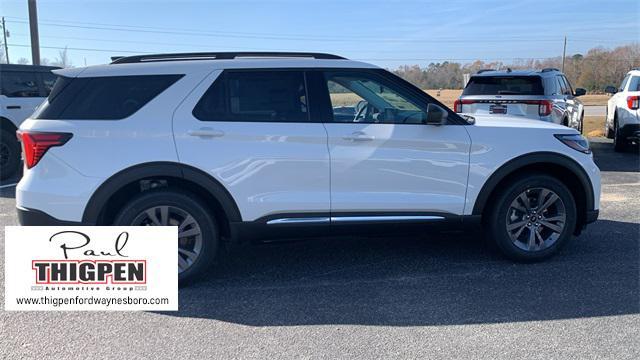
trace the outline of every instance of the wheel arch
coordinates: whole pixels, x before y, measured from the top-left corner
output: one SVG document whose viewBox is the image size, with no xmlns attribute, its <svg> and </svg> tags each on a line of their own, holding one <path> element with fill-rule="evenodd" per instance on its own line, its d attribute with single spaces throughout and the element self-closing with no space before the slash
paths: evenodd
<svg viewBox="0 0 640 360">
<path fill-rule="evenodd" d="M 103 182 L 92 195 L 85 208 L 82 222 L 88 224 L 99 224 L 108 225 L 113 219 L 119 208 L 127 202 L 133 194 L 141 193 L 147 189 L 142 189 L 142 182 L 148 180 L 152 182 L 165 182 L 169 188 L 174 187 L 189 191 L 202 198 L 212 212 L 215 217 L 223 216 L 226 223 L 221 225 L 223 234 L 230 236 L 230 223 L 243 221 L 235 200 L 222 184 L 209 174 L 188 165 L 171 162 L 154 162 L 135 165 L 120 171 Z"/>
<path fill-rule="evenodd" d="M 538 152 L 536 153 L 522 155 L 511 160 L 504 164 L 493 173 L 483 185 L 474 204 L 472 215 L 482 215 L 487 206 L 497 194 L 499 189 L 512 177 L 523 172 L 542 172 L 556 177 L 568 187 L 574 197 L 578 211 L 578 216 L 576 228 L 576 233 L 580 231 L 583 225 L 587 223 L 587 212 L 594 209 L 594 200 L 593 187 L 585 170 L 574 160 L 564 155 L 550 152 Z"/>
<path fill-rule="evenodd" d="M 15 133 L 18 129 L 18 127 L 9 119 L 3 116 L 0 116 L 0 130 L 5 131 L 11 132 L 15 134 Z"/>
</svg>

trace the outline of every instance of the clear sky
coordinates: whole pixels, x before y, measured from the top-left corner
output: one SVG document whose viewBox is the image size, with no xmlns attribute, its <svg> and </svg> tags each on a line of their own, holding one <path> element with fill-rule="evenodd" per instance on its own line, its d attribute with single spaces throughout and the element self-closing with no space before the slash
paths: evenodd
<svg viewBox="0 0 640 360">
<path fill-rule="evenodd" d="M 566 1 L 561 0 L 417 1 L 354 1 L 344 0 L 302 1 L 161 1 L 52 1 L 38 0 L 38 13 L 42 57 L 55 58 L 60 48 L 69 47 L 68 53 L 74 66 L 107 63 L 110 56 L 140 53 L 166 52 L 268 50 L 330 52 L 392 68 L 402 64 L 426 64 L 446 60 L 466 62 L 476 59 L 510 61 L 515 58 L 542 58 L 562 55 L 563 36 L 568 36 L 568 54 L 582 53 L 593 47 L 602 46 L 608 48 L 640 40 L 640 0 Z M 0 15 L 5 16 L 10 33 L 9 54 L 12 62 L 21 57 L 30 58 L 27 0 L 0 0 Z"/>
</svg>

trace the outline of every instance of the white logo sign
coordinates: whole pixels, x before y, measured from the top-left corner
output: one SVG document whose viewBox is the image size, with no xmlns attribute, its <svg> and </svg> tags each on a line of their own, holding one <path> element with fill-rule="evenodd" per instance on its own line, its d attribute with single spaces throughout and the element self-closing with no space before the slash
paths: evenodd
<svg viewBox="0 0 640 360">
<path fill-rule="evenodd" d="M 149 226 L 145 227 L 89 226 L 39 227 L 9 226 L 5 228 L 5 310 L 178 310 L 178 276 L 177 227 Z"/>
</svg>

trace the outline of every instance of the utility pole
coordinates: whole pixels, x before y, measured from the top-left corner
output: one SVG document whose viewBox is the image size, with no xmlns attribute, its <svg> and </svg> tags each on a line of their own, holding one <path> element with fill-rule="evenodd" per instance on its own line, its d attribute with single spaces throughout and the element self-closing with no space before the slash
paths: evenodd
<svg viewBox="0 0 640 360">
<path fill-rule="evenodd" d="M 5 57 L 8 65 L 10 63 L 9 56 L 7 40 L 7 31 L 4 17 L 2 17 L 2 22 L 3 36 Z"/>
<path fill-rule="evenodd" d="M 30 36 L 31 41 L 32 61 L 32 65 L 40 65 L 40 56 L 39 37 L 38 30 L 37 11 L 36 0 L 28 0 L 28 10 L 29 16 Z"/>
<path fill-rule="evenodd" d="M 562 69 L 561 69 L 564 74 L 565 63 L 566 51 L 567 40 L 567 38 L 565 35 L 564 39 L 564 43 L 562 59 Z"/>
</svg>

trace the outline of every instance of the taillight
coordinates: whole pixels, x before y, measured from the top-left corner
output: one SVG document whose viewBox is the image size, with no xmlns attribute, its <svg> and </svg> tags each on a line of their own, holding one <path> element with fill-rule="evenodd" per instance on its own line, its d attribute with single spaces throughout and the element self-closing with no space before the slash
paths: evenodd
<svg viewBox="0 0 640 360">
<path fill-rule="evenodd" d="M 461 113 L 462 111 L 462 104 L 459 98 L 454 101 L 454 111 L 457 113 Z"/>
<path fill-rule="evenodd" d="M 459 99 L 456 99 L 454 102 L 454 111 L 457 113 L 461 113 L 462 111 L 462 105 L 465 104 L 472 104 L 476 101 L 472 100 L 468 100 L 464 99 L 463 100 Z"/>
<path fill-rule="evenodd" d="M 543 100 L 539 102 L 538 113 L 539 111 L 539 116 L 547 116 L 551 114 L 553 105 L 551 101 L 547 100 Z"/>
<path fill-rule="evenodd" d="M 627 104 L 628 108 L 632 110 L 636 110 L 640 108 L 640 96 L 631 96 L 627 97 Z"/>
<path fill-rule="evenodd" d="M 64 145 L 73 135 L 69 133 L 41 132 L 18 131 L 17 135 L 22 144 L 25 164 L 28 169 L 33 167 L 37 164 L 50 147 L 60 146 Z"/>
</svg>

